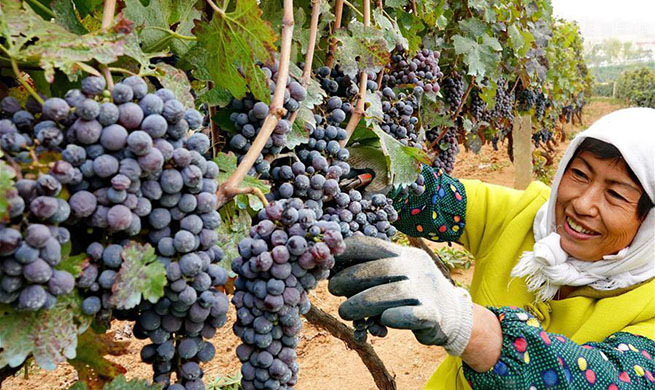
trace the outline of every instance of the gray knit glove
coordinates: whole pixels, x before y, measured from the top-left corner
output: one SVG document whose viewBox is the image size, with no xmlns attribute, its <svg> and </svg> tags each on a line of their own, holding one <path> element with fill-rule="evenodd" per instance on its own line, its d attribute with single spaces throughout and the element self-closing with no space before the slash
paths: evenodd
<svg viewBox="0 0 655 390">
<path fill-rule="evenodd" d="M 461 355 L 468 343 L 472 333 L 472 303 L 470 295 L 465 289 L 453 286 L 440 272 L 428 254 L 417 248 L 402 246 L 369 237 L 358 236 L 346 240 L 346 251 L 336 258 L 335 268 L 338 272 L 329 280 L 329 290 L 332 294 L 349 298 L 339 307 L 339 314 L 345 320 L 356 320 L 381 315 L 381 323 L 389 327 L 412 330 L 417 340 L 422 344 L 444 346 L 449 354 L 457 356 Z"/>
</svg>

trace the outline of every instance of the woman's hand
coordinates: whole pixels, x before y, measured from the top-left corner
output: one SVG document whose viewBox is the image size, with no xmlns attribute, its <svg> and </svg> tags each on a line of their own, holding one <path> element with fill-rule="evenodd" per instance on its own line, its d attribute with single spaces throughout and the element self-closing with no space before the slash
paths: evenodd
<svg viewBox="0 0 655 390">
<path fill-rule="evenodd" d="M 329 289 L 332 294 L 349 298 L 339 307 L 339 315 L 346 320 L 352 320 L 381 315 L 381 322 L 388 327 L 412 330 L 417 340 L 422 344 L 444 346 L 450 354 L 458 356 L 462 354 L 469 343 L 473 326 L 473 306 L 469 293 L 464 289 L 453 286 L 441 273 L 428 255 L 420 249 L 401 246 L 373 238 L 360 236 L 346 239 L 346 252 L 336 258 L 335 270 L 341 270 L 329 281 Z"/>
</svg>

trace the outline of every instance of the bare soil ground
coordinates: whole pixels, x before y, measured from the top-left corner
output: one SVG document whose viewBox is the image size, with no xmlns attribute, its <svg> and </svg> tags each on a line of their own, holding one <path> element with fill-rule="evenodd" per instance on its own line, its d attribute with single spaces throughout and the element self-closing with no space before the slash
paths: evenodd
<svg viewBox="0 0 655 390">
<path fill-rule="evenodd" d="M 373 379 L 355 351 L 347 349 L 343 343 L 326 332 L 305 322 L 298 351 L 299 363 L 301 368 L 298 389 L 321 390 L 343 389 L 354 390 L 376 390 Z M 398 389 L 420 389 L 446 354 L 441 348 L 424 346 L 415 341 L 411 332 L 391 330 L 384 339 L 372 338 L 371 343 L 388 369 L 396 378 Z M 464 151 L 460 152 L 453 176 L 479 179 L 492 183 L 512 186 L 514 182 L 514 168 L 508 158 L 504 148 L 495 153 L 487 144 L 478 155 Z M 27 379 L 23 371 L 3 384 L 2 389 L 13 390 L 66 390 L 76 381 L 76 372 L 71 366 L 64 364 L 54 371 L 46 371 L 31 367 Z M 217 350 L 217 357 L 204 367 L 208 381 L 216 377 L 233 374 L 239 370 L 239 364 L 234 354 L 234 349 L 239 343 L 239 339 L 233 335 L 230 325 L 219 330 L 213 341 Z M 152 374 L 150 366 L 140 362 L 139 352 L 145 342 L 132 338 L 129 323 L 117 322 L 112 326 L 117 338 L 131 342 L 129 354 L 118 357 L 108 357 L 126 368 L 128 378 L 150 378 Z M 565 132 L 572 134 L 585 128 L 602 115 L 622 107 L 613 101 L 593 101 L 584 111 L 583 126 L 565 125 Z M 324 281 L 310 296 L 314 304 L 336 317 L 339 305 L 342 300 L 329 294 Z M 473 275 L 473 268 L 452 273 L 455 279 L 468 285 Z M 557 145 L 556 165 L 569 141 Z M 234 319 L 234 312 L 230 312 L 230 324 Z M 443 244 L 430 244 L 436 247 Z"/>
</svg>

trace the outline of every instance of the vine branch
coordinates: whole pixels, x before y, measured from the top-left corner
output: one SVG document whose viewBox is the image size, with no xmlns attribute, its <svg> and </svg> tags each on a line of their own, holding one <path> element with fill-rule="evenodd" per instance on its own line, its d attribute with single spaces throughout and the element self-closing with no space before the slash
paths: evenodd
<svg viewBox="0 0 655 390">
<path fill-rule="evenodd" d="M 354 350 L 360 357 L 372 376 L 378 388 L 382 390 L 396 390 L 397 386 L 395 381 L 395 377 L 391 375 L 371 345 L 365 342 L 359 342 L 354 339 L 354 334 L 353 330 L 330 315 L 312 304 L 309 312 L 304 315 L 307 320 L 314 325 L 329 332 L 334 337 L 339 339 L 345 343 L 348 348 Z"/>
<path fill-rule="evenodd" d="M 368 74 L 362 69 L 360 75 L 358 97 L 357 103 L 346 126 L 347 137 L 340 142 L 341 147 L 345 146 L 365 112 L 365 106 L 366 90 L 368 78 Z M 370 26 L 370 0 L 363 0 L 363 10 L 364 15 L 363 19 L 365 28 Z M 384 68 L 380 71 L 383 72 Z"/>
<path fill-rule="evenodd" d="M 320 5 L 322 0 L 312 0 L 312 11 L 310 23 L 310 33 L 307 51 L 305 55 L 305 59 L 303 71 L 301 78 L 301 86 L 306 87 L 311 79 L 312 71 L 312 67 L 318 29 L 318 24 L 320 13 Z M 295 110 L 289 119 L 290 126 L 293 126 L 300 110 Z M 270 156 L 266 158 L 269 162 L 275 159 L 274 157 Z"/>
<path fill-rule="evenodd" d="M 289 73 L 289 69 L 291 46 L 294 26 L 293 7 L 293 0 L 284 0 L 280 57 L 276 86 L 268 114 L 258 134 L 247 153 L 230 177 L 220 186 L 217 195 L 219 208 L 235 196 L 239 194 L 239 186 L 251 168 L 263 149 L 268 139 L 271 135 L 275 127 L 286 112 L 283 106 L 283 102 Z M 212 8 L 216 7 L 211 0 L 206 0 L 211 4 L 213 4 Z"/>
<path fill-rule="evenodd" d="M 104 5 L 101 29 L 104 33 L 108 30 L 112 23 L 115 12 L 116 6 L 116 0 L 105 0 Z M 114 84 L 110 69 L 107 65 L 102 64 L 100 67 L 102 73 L 106 80 L 107 84 L 109 90 L 113 89 Z"/>
<path fill-rule="evenodd" d="M 332 70 L 337 43 L 337 40 L 335 36 L 338 30 L 340 29 L 343 10 L 344 0 L 336 0 L 335 5 L 335 20 L 333 30 L 332 32 L 333 36 L 330 41 L 329 52 L 328 50 L 326 61 L 326 65 Z"/>
</svg>

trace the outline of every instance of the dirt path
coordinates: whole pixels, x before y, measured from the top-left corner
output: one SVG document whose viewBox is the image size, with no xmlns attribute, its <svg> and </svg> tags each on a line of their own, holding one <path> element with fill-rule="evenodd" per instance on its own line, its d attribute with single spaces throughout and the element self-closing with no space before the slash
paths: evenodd
<svg viewBox="0 0 655 390">
<path fill-rule="evenodd" d="M 305 323 L 298 351 L 299 363 L 301 368 L 298 389 L 321 390 L 343 389 L 354 390 L 376 390 L 373 379 L 355 352 L 347 349 L 342 342 L 332 337 L 326 332 Z M 420 389 L 445 355 L 443 348 L 429 347 L 417 343 L 410 332 L 390 330 L 389 335 L 383 339 L 373 338 L 372 344 L 391 373 L 396 376 L 398 390 Z M 479 155 L 462 151 L 458 157 L 453 176 L 479 179 L 493 183 L 511 186 L 514 181 L 514 169 L 502 147 L 500 152 L 493 152 L 490 146 L 485 146 Z M 7 381 L 1 389 L 14 390 L 67 390 L 76 379 L 75 371 L 68 365 L 63 365 L 55 371 L 47 372 L 33 367 L 27 380 L 21 375 Z M 216 377 L 235 373 L 239 368 L 238 360 L 234 356 L 234 348 L 240 343 L 229 326 L 219 330 L 214 340 L 218 355 L 211 363 L 204 365 L 207 381 Z M 140 362 L 139 352 L 144 342 L 130 338 L 129 324 L 116 322 L 113 327 L 119 338 L 131 341 L 130 354 L 111 359 L 127 368 L 127 378 L 151 378 L 151 367 Z M 342 299 L 329 295 L 324 281 L 311 295 L 312 302 L 335 317 Z M 619 109 L 619 105 L 606 101 L 594 101 L 587 108 L 583 117 L 585 127 L 604 114 Z M 454 273 L 454 278 L 466 284 L 470 284 L 474 268 Z M 556 162 L 560 158 L 568 142 L 558 144 Z M 570 134 L 579 131 L 582 127 L 566 125 L 565 130 Z M 228 323 L 234 322 L 234 314 L 232 310 Z"/>
</svg>

